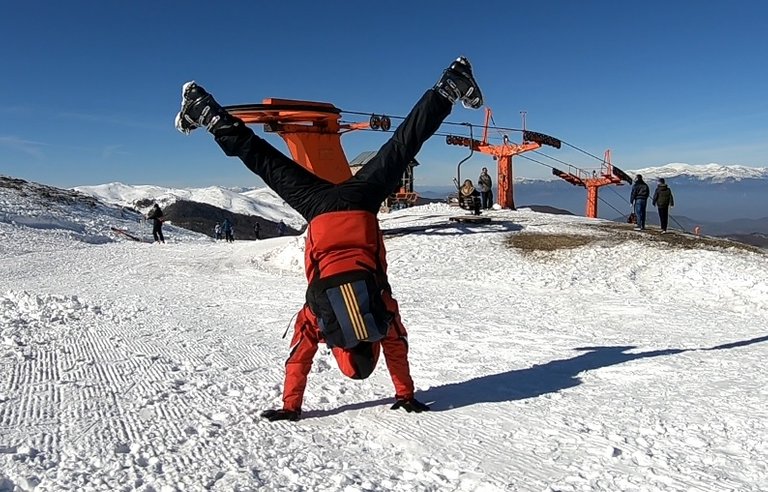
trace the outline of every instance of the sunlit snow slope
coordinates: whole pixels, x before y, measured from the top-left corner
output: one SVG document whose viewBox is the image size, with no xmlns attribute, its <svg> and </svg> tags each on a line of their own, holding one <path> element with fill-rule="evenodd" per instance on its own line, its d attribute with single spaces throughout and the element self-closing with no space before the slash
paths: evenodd
<svg viewBox="0 0 768 492">
<path fill-rule="evenodd" d="M 765 255 L 672 234 L 634 233 L 621 224 L 525 211 L 493 211 L 491 224 L 470 227 L 448 221 L 459 210 L 436 204 L 383 215 L 392 284 L 410 335 L 410 361 L 419 399 L 431 403 L 433 411 L 419 415 L 389 410 L 394 392 L 383 361 L 368 381 L 344 379 L 324 346 L 316 357 L 307 388 L 303 419 L 295 423 L 270 423 L 258 417 L 259 411 L 279 405 L 288 340 L 280 337 L 304 299 L 301 237 L 228 244 L 179 235 L 173 244 L 155 245 L 112 238 L 106 226 L 121 219 L 109 209 L 60 206 L 41 212 L 30 198 L 6 187 L 0 195 L 0 490 L 78 490 L 499 491 L 759 491 L 768 489 L 768 368 L 768 268 Z"/>
</svg>

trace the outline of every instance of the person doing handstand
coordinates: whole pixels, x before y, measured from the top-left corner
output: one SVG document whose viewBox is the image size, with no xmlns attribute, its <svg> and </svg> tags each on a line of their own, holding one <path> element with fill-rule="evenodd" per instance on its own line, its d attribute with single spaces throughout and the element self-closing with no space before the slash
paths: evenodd
<svg viewBox="0 0 768 492">
<path fill-rule="evenodd" d="M 183 85 L 182 106 L 175 123 L 178 130 L 186 134 L 199 127 L 207 128 L 226 155 L 237 157 L 307 221 L 305 271 L 308 282 L 306 302 L 297 315 L 289 356 L 286 363 L 282 408 L 263 411 L 262 416 L 271 421 L 300 419 L 308 374 L 319 343 L 326 343 L 331 350 L 342 373 L 353 379 L 365 379 L 374 371 L 382 348 L 395 391 L 395 402 L 391 408 L 415 412 L 427 411 L 429 407 L 414 397 L 414 386 L 409 369 L 407 335 L 388 281 L 386 256 L 383 238 L 376 216 L 381 204 L 398 186 L 408 163 L 412 161 L 426 140 L 432 136 L 450 113 L 454 103 L 460 100 L 466 108 L 476 109 L 482 106 L 483 99 L 468 60 L 461 56 L 445 70 L 436 85 L 426 91 L 391 137 L 359 172 L 341 183 L 335 184 L 318 177 L 256 135 L 244 122 L 223 109 L 204 88 L 192 81 Z"/>
</svg>

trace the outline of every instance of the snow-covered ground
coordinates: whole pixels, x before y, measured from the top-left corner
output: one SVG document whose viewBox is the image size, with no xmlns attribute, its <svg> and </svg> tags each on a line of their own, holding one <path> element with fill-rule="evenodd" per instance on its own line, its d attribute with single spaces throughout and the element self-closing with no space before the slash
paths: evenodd
<svg viewBox="0 0 768 492">
<path fill-rule="evenodd" d="M 464 226 L 448 221 L 459 210 L 435 204 L 382 215 L 393 287 L 410 335 L 410 359 L 419 399 L 431 403 L 433 412 L 414 414 L 389 410 L 393 391 L 383 362 L 368 381 L 345 380 L 326 349 L 319 351 L 309 381 L 302 421 L 271 423 L 258 417 L 258 411 L 279 405 L 288 340 L 280 337 L 304 299 L 301 238 L 289 237 L 253 242 L 217 243 L 192 234 L 167 232 L 170 243 L 156 246 L 117 238 L 90 242 L 88 230 L 57 229 L 53 219 L 67 223 L 66 210 L 50 211 L 41 228 L 33 206 L 4 194 L 0 204 L 0 490 L 127 490 L 448 491 L 768 491 L 768 265 L 764 255 L 737 249 L 676 247 L 651 233 L 638 233 L 638 241 L 601 221 L 520 211 L 492 211 L 490 225 Z M 576 235 L 589 244 L 571 249 L 526 251 L 514 240 L 538 234 Z M 118 219 L 97 210 L 89 224 Z"/>
</svg>

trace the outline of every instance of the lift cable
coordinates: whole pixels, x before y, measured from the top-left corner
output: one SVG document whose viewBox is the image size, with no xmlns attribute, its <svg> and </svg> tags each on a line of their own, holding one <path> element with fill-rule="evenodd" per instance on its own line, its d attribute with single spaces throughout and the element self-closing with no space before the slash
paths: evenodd
<svg viewBox="0 0 768 492">
<path fill-rule="evenodd" d="M 593 158 L 604 163 L 604 159 L 593 154 L 569 142 L 560 139 L 561 143 L 575 150 Z M 497 126 L 492 114 L 491 119 L 493 125 L 488 127 L 489 130 L 516 132 L 522 132 L 525 130 L 518 128 Z M 341 113 L 364 116 L 370 116 L 375 113 L 365 112 L 340 110 Z M 453 122 L 449 121 L 444 121 L 442 125 L 465 126 L 468 124 L 466 123 Z M 406 117 L 393 115 L 385 115 L 392 119 L 398 119 L 402 120 Z"/>
<path fill-rule="evenodd" d="M 494 125 L 489 125 L 487 129 L 498 131 L 501 139 L 503 140 L 503 136 L 502 131 L 519 132 L 525 131 L 519 128 L 503 127 L 496 125 L 493 115 L 491 115 L 491 121 Z M 575 145 L 561 139 L 560 142 L 564 145 L 595 159 L 604 164 L 605 159 L 595 155 Z M 532 152 L 585 173 L 585 171 L 577 166 L 539 151 L 534 150 Z M 516 157 L 521 157 L 554 170 L 554 167 L 543 162 L 524 155 L 519 155 Z M 441 124 L 451 126 L 460 126 L 465 128 L 470 124 L 465 122 L 461 123 L 448 121 L 445 121 Z M 367 112 L 347 111 L 343 110 L 340 112 L 355 115 L 370 116 L 374 113 Z M 622 201 L 628 202 L 630 201 L 619 193 L 614 188 L 610 187 L 611 191 L 621 198 Z M 669 218 L 675 222 L 684 232 L 688 232 L 670 213 Z M 602 198 L 598 197 L 604 203 L 622 215 L 624 214 Z M 453 136 L 453 134 L 441 132 L 435 132 L 434 136 Z M 390 118 L 403 120 L 405 117 L 400 116 L 386 115 Z M 384 130 L 359 129 L 363 131 L 372 131 L 381 132 Z M 388 130 L 384 133 L 394 133 L 394 130 Z"/>
<path fill-rule="evenodd" d="M 573 168 L 586 174 L 586 171 L 573 164 L 567 162 L 557 158 L 551 156 L 540 151 L 534 150 L 532 152 L 557 162 Z"/>
<path fill-rule="evenodd" d="M 606 205 L 607 205 L 614 210 L 622 217 L 627 214 L 625 214 L 619 210 L 603 198 L 598 195 L 598 199 Z"/>
</svg>

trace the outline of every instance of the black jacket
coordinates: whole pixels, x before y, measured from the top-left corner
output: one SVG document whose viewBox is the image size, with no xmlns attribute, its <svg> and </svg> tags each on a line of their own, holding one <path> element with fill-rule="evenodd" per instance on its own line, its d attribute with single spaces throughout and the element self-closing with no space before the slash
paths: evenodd
<svg viewBox="0 0 768 492">
<path fill-rule="evenodd" d="M 648 199 L 650 194 L 650 190 L 647 184 L 641 180 L 637 180 L 633 186 L 631 191 L 630 202 L 634 203 L 636 199 Z"/>
<path fill-rule="evenodd" d="M 478 179 L 478 184 L 481 192 L 488 192 L 492 190 L 492 181 L 491 176 L 487 174 L 481 174 Z"/>
<path fill-rule="evenodd" d="M 659 184 L 656 189 L 653 196 L 652 200 L 652 204 L 660 208 L 665 208 L 670 206 L 674 206 L 674 199 L 672 193 L 667 184 Z"/>
<path fill-rule="evenodd" d="M 148 213 L 146 217 L 148 218 L 146 219 L 153 219 L 155 223 L 163 222 L 162 221 L 163 213 L 159 206 L 154 206 Z"/>
</svg>

